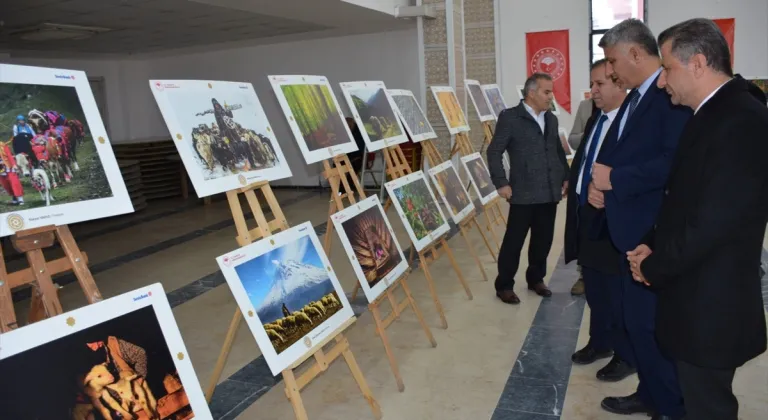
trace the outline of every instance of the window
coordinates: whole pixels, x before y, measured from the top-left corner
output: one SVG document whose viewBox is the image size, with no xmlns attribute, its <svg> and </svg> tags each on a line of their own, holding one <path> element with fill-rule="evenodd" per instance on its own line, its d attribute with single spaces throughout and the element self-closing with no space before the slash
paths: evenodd
<svg viewBox="0 0 768 420">
<path fill-rule="evenodd" d="M 601 38 L 611 27 L 624 20 L 630 18 L 636 18 L 647 22 L 646 0 L 590 0 L 590 15 L 591 19 L 590 38 L 590 48 L 591 60 L 590 64 L 604 57 L 603 51 L 598 45 Z"/>
</svg>

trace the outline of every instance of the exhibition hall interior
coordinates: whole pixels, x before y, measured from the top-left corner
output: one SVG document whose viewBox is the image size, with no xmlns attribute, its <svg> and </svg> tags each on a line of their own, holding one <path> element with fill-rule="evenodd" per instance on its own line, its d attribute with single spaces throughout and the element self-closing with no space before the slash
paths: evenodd
<svg viewBox="0 0 768 420">
<path fill-rule="evenodd" d="M 586 157 L 587 119 L 605 94 L 593 79 L 610 84 L 608 69 L 623 70 L 612 56 L 609 30 L 630 18 L 658 37 L 666 28 L 693 18 L 711 19 L 728 45 L 734 73 L 768 94 L 768 0 L 19 0 L 0 7 L 0 419 L 208 419 L 587 420 L 684 418 L 647 403 L 606 403 L 606 397 L 658 395 L 654 369 L 618 359 L 618 345 L 607 353 L 595 347 L 595 302 L 581 278 L 592 272 L 567 258 L 568 174 Z M 738 402 L 738 417 L 712 415 L 711 419 L 765 420 L 768 403 L 768 353 L 760 352 L 735 370 L 731 389 Z M 525 193 L 515 174 L 550 186 L 549 217 L 515 211 Z M 752 295 L 768 311 L 768 249 L 763 220 L 759 286 Z M 741 312 L 738 302 L 713 299 L 706 306 Z M 627 307 L 619 310 L 627 320 L 647 312 L 652 326 L 655 312 Z M 544 85 L 551 87 L 540 115 L 533 107 Z M 547 148 L 510 143 L 511 138 L 547 142 Z M 514 115 L 529 125 L 519 130 L 503 120 Z M 754 335 L 765 340 L 765 322 Z M 634 272 L 623 262 L 629 284 Z M 521 234 L 520 217 L 530 217 Z M 606 198 L 608 226 L 612 203 Z"/>
</svg>

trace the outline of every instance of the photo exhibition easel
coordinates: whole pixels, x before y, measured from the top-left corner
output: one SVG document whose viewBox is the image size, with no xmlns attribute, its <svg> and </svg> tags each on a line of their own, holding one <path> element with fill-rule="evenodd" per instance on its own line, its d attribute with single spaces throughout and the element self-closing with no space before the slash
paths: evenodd
<svg viewBox="0 0 768 420">
<path fill-rule="evenodd" d="M 500 243 L 492 227 L 493 223 L 499 226 L 506 226 L 507 222 L 503 214 L 499 201 L 500 197 L 491 201 L 484 205 L 484 212 L 486 216 L 486 229 L 490 234 L 496 245 L 497 251 L 500 250 Z M 451 157 L 459 153 L 463 156 L 467 156 L 474 153 L 474 149 L 466 132 L 460 132 L 455 135 L 455 143 L 451 151 Z M 490 131 L 492 139 L 492 131 L 488 122 L 484 123 L 485 129 L 485 136 L 487 137 Z"/>
<path fill-rule="evenodd" d="M 285 393 L 291 404 L 297 420 L 308 420 L 307 412 L 303 404 L 300 393 L 309 383 L 327 370 L 329 365 L 341 356 L 343 356 L 357 384 L 376 418 L 380 419 L 382 415 L 381 409 L 374 397 L 356 361 L 343 332 L 356 321 L 354 317 L 344 323 L 324 340 L 314 344 L 303 357 L 282 372 L 285 388 Z M 228 191 L 227 197 L 237 231 L 236 240 L 241 247 L 290 227 L 268 182 L 258 182 L 243 187 Z M 232 319 L 206 392 L 206 400 L 210 402 L 225 365 L 230 352 L 243 315 L 238 307 Z M 240 193 L 245 196 L 257 226 L 250 230 L 240 203 Z M 255 191 L 260 191 L 264 197 L 274 218 L 268 222 Z M 297 368 L 312 356 L 315 363 L 298 375 L 296 373 Z M 326 352 L 322 348 L 333 340 L 336 344 Z M 254 316 L 251 312 L 247 316 Z"/>
<path fill-rule="evenodd" d="M 0 334 L 19 327 L 12 299 L 12 290 L 27 285 L 32 287 L 30 308 L 27 319 L 29 324 L 64 313 L 58 295 L 58 287 L 53 281 L 51 276 L 68 271 L 73 271 L 84 293 L 89 304 L 100 302 L 102 298 L 87 264 L 87 255 L 81 252 L 68 226 L 55 226 L 51 225 L 20 231 L 11 236 L 11 242 L 17 251 L 25 254 L 30 267 L 10 273 L 7 272 L 4 256 L 0 246 Z M 43 250 L 52 246 L 57 239 L 66 256 L 49 262 L 45 260 Z"/>
<path fill-rule="evenodd" d="M 385 330 L 408 308 L 412 309 L 432 346 L 437 347 L 436 342 L 418 307 L 407 283 L 407 278 L 410 273 L 410 267 L 386 289 L 384 293 L 367 305 L 374 318 L 376 328 L 375 333 L 380 337 L 399 391 L 403 392 L 405 388 L 397 363 Z M 326 253 L 330 251 L 330 236 L 333 225 L 330 219 L 331 215 L 345 208 L 343 199 L 347 198 L 350 207 L 366 197 L 353 171 L 346 154 L 342 154 L 331 159 L 334 165 L 332 167 L 328 160 L 324 161 L 324 175 L 331 185 L 332 193 L 331 208 L 329 212 L 329 221 L 325 239 Z M 385 300 L 389 302 L 392 311 L 382 319 L 380 307 Z M 395 299 L 394 292 L 398 287 L 402 288 L 406 298 L 399 302 Z M 351 299 L 354 300 L 361 287 L 356 281 Z M 356 191 L 351 189 L 347 179 L 349 173 Z M 355 191 L 359 197 L 355 200 Z M 354 261 L 354 254 L 349 257 Z M 341 185 L 343 191 L 338 190 Z"/>
<path fill-rule="evenodd" d="M 453 268 L 457 275 L 469 299 L 473 299 L 471 291 L 452 253 L 445 240 L 445 234 L 432 242 L 429 246 L 418 252 L 421 267 L 425 275 L 430 293 L 432 297 L 441 320 L 441 324 L 442 328 L 447 329 L 448 325 L 442 305 L 437 295 L 432 276 L 428 267 L 428 263 L 433 263 L 439 258 L 438 249 L 440 246 L 446 251 Z M 412 173 L 411 169 L 399 145 L 395 145 L 383 149 L 386 165 L 386 173 L 390 181 L 403 177 Z M 409 254 L 409 266 L 413 259 L 415 245 L 413 245 Z M 391 203 L 391 197 L 389 197 L 384 208 L 385 212 Z M 430 142 L 426 140 L 420 143 Z M 436 148 L 433 152 L 437 153 Z"/>
</svg>

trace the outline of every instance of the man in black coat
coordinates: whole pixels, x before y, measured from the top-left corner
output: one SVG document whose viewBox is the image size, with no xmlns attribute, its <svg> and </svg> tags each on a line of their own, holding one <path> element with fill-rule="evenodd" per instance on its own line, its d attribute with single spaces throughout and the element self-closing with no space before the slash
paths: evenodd
<svg viewBox="0 0 768 420">
<path fill-rule="evenodd" d="M 657 83 L 671 95 L 673 102 L 692 108 L 696 113 L 685 127 L 667 184 L 666 195 L 655 226 L 639 247 L 627 253 L 634 279 L 651 287 L 658 295 L 656 330 L 660 348 L 676 362 L 687 418 L 699 420 L 737 420 L 739 403 L 731 390 L 735 369 L 766 351 L 766 327 L 759 272 L 763 238 L 768 218 L 768 173 L 764 160 L 768 153 L 768 110 L 763 93 L 739 76 L 733 76 L 728 44 L 716 25 L 708 19 L 693 19 L 668 28 L 659 37 L 664 69 Z"/>
<path fill-rule="evenodd" d="M 505 303 L 516 304 L 521 302 L 513 289 L 521 251 L 529 229 L 531 233 L 528 254 L 528 268 L 526 272 L 526 279 L 529 289 L 544 297 L 551 297 L 551 292 L 544 284 L 548 256 L 552 245 L 557 205 L 568 189 L 567 177 L 569 169 L 564 149 L 559 139 L 557 118 L 549 111 L 553 97 L 553 82 L 551 76 L 543 73 L 535 73 L 525 81 L 524 98 L 518 106 L 505 110 L 500 113 L 493 138 L 487 150 L 487 156 L 491 178 L 500 195 L 510 203 L 508 222 L 498 259 L 498 274 L 495 284 L 497 297 Z M 507 151 L 510 162 L 509 174 L 505 174 L 501 156 Z"/>
<path fill-rule="evenodd" d="M 613 313 L 621 308 L 618 301 L 612 303 L 610 289 L 621 284 L 621 273 L 624 255 L 616 249 L 608 237 L 591 238 L 588 232 L 599 210 L 588 203 L 587 192 L 591 170 L 608 131 L 613 124 L 618 124 L 617 114 L 628 93 L 619 82 L 607 77 L 605 59 L 593 63 L 590 74 L 591 95 L 598 110 L 588 119 L 584 133 L 571 167 L 569 185 L 573 186 L 568 193 L 564 251 L 566 264 L 577 258 L 582 269 L 587 301 L 590 307 L 590 339 L 586 346 L 572 355 L 572 361 L 577 364 L 590 364 L 599 359 L 613 356 L 611 362 L 597 372 L 597 378 L 604 381 L 616 382 L 634 373 L 635 369 L 626 362 L 631 359 L 628 341 L 623 325 L 619 327 Z"/>
</svg>

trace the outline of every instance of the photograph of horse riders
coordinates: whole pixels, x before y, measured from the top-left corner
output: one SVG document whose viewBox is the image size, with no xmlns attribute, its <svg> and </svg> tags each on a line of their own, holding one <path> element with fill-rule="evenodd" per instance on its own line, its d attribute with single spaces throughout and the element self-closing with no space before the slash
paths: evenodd
<svg viewBox="0 0 768 420">
<path fill-rule="evenodd" d="M 108 197 L 113 195 L 75 87 L 12 83 L 0 83 L 0 185 L 0 213 Z"/>
</svg>

